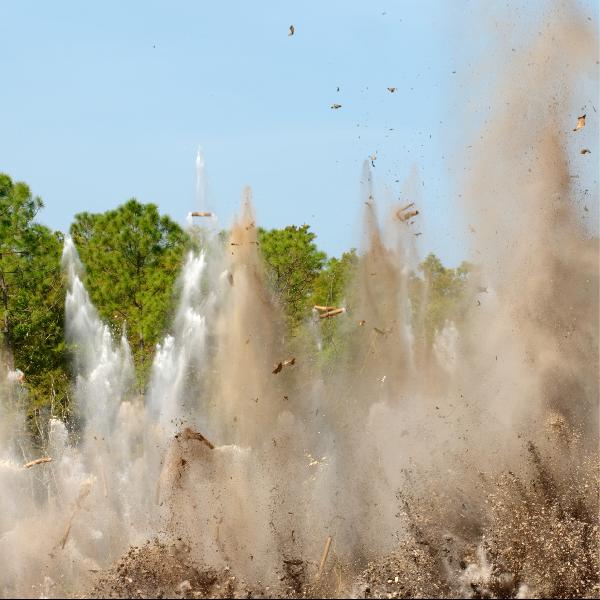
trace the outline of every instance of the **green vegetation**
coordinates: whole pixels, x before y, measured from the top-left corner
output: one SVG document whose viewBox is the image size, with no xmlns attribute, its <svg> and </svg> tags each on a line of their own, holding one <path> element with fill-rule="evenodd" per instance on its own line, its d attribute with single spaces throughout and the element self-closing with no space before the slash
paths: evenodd
<svg viewBox="0 0 600 600">
<path fill-rule="evenodd" d="M 51 407 L 55 414 L 64 416 L 69 409 L 67 359 L 63 331 L 65 293 L 60 265 L 62 246 L 62 236 L 35 222 L 36 215 L 43 205 L 41 198 L 33 197 L 26 183 L 13 183 L 8 175 L 0 174 L 0 318 L 2 339 L 11 352 L 15 364 L 23 371 L 30 390 L 29 412 L 31 417 L 38 409 Z"/>
<path fill-rule="evenodd" d="M 117 332 L 125 330 L 130 343 L 141 387 L 151 363 L 154 349 L 164 333 L 167 319 L 172 304 L 175 279 L 179 273 L 188 239 L 181 227 L 167 216 L 161 216 L 155 204 L 143 204 L 133 198 L 116 209 L 100 214 L 81 213 L 76 215 L 70 231 L 86 270 L 84 282 L 92 300 L 104 320 Z"/>
<path fill-rule="evenodd" d="M 70 382 L 68 349 L 64 340 L 64 309 L 65 285 L 60 264 L 63 236 L 36 222 L 37 213 L 43 206 L 41 199 L 33 196 L 25 183 L 14 183 L 7 175 L 0 174 L 0 323 L 2 344 L 14 359 L 14 365 L 24 371 L 28 397 L 29 416 L 33 418 L 42 413 L 68 419 Z M 143 390 L 156 346 L 166 331 L 175 303 L 175 281 L 182 267 L 184 252 L 195 244 L 178 224 L 166 216 L 161 216 L 156 206 L 132 199 L 115 209 L 99 214 L 81 213 L 76 215 L 70 231 L 85 267 L 85 284 L 102 318 L 119 334 L 124 330 L 130 342 L 138 376 L 138 388 Z M 354 249 L 329 259 L 316 245 L 316 235 L 306 225 L 259 231 L 260 248 L 267 268 L 268 280 L 286 313 L 290 329 L 294 335 L 308 340 L 307 327 L 313 305 L 339 306 L 352 301 L 345 297 L 361 260 Z M 415 332 L 429 345 L 448 319 L 461 321 L 471 265 L 464 263 L 456 269 L 447 268 L 431 253 L 410 278 L 409 292 L 415 320 L 422 328 Z M 329 347 L 341 340 L 337 319 L 322 322 L 323 360 L 330 356 Z"/>
</svg>

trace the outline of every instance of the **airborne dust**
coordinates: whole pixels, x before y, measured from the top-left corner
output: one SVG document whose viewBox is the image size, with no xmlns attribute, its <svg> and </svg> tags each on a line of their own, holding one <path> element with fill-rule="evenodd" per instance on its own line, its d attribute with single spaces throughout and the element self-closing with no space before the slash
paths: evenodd
<svg viewBox="0 0 600 600">
<path fill-rule="evenodd" d="M 188 255 L 179 281 L 179 303 L 170 332 L 158 348 L 145 397 L 133 396 L 133 365 L 126 339 L 116 339 L 99 318 L 81 281 L 82 268 L 72 241 L 66 240 L 63 261 L 68 284 L 66 316 L 69 341 L 76 345 L 78 428 L 70 431 L 58 419 L 50 422 L 43 449 L 30 447 L 20 406 L 23 392 L 17 381 L 2 381 L 0 415 L 0 597 L 106 596 L 137 597 L 275 596 L 448 597 L 599 596 L 598 525 L 598 237 L 582 220 L 572 155 L 576 156 L 572 89 L 596 67 L 597 39 L 589 24 L 567 9 L 549 21 L 529 50 L 496 80 L 491 113 L 466 158 L 470 165 L 460 206 L 472 228 L 473 289 L 460 329 L 449 322 L 429 349 L 414 334 L 423 318 L 408 301 L 409 274 L 418 261 L 413 229 L 397 217 L 398 205 L 380 218 L 369 163 L 363 170 L 364 236 L 357 276 L 347 291 L 347 312 L 336 317 L 340 344 L 332 361 L 320 358 L 320 320 L 311 324 L 312 339 L 289 337 L 281 309 L 270 293 L 257 242 L 257 226 L 249 190 L 244 191 L 240 214 L 224 243 L 213 226 L 193 227 L 203 251 Z M 53 460 L 24 470 L 22 464 L 43 455 Z M 296 361 L 273 374 L 274 365 L 293 356 Z M 586 127 L 598 119 L 593 111 Z"/>
</svg>

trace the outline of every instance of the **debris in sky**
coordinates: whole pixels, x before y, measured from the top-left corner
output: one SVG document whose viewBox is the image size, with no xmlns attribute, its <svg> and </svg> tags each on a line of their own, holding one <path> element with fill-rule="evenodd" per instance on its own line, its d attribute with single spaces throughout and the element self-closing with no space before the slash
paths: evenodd
<svg viewBox="0 0 600 600">
<path fill-rule="evenodd" d="M 214 213 L 210 212 L 206 212 L 194 211 L 195 212 L 191 212 L 190 215 L 192 217 L 212 217 Z"/>
<path fill-rule="evenodd" d="M 585 148 L 581 150 L 580 153 L 581 154 L 583 155 L 591 153 L 591 151 L 589 149 Z"/>
<path fill-rule="evenodd" d="M 373 168 L 375 166 L 374 162 L 377 158 L 376 152 L 369 157 Z"/>
<path fill-rule="evenodd" d="M 336 110 L 342 107 L 342 105 L 340 104 L 335 103 L 331 105 L 331 109 L 332 109 Z"/>
<path fill-rule="evenodd" d="M 400 209 L 396 213 L 397 218 L 402 222 L 406 222 L 408 221 L 419 214 L 419 210 L 414 210 L 406 212 Z"/>
<path fill-rule="evenodd" d="M 395 87 L 388 87 L 387 90 L 392 93 L 393 93 L 398 89 Z"/>
<path fill-rule="evenodd" d="M 576 126 L 573 130 L 574 131 L 576 131 L 583 128 L 585 125 L 586 114 L 583 115 L 578 117 L 577 125 Z"/>
<path fill-rule="evenodd" d="M 294 25 L 290 25 L 289 30 L 288 36 L 293 36 L 295 32 L 295 28 Z"/>
<path fill-rule="evenodd" d="M 413 234 L 415 235 L 413 236 L 417 237 L 423 234 L 421 233 L 423 232 L 418 232 Z"/>
</svg>

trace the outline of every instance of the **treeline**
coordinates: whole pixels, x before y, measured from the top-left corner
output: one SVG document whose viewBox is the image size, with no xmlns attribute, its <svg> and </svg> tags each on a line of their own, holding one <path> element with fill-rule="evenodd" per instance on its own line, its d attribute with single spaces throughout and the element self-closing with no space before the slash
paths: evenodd
<svg viewBox="0 0 600 600">
<path fill-rule="evenodd" d="M 3 368 L 23 370 L 27 392 L 28 416 L 32 418 L 42 413 L 68 418 L 70 410 L 71 357 L 64 335 L 65 278 L 60 265 L 64 233 L 52 231 L 35 220 L 43 204 L 24 183 L 12 181 L 8 175 L 0 174 L 0 321 L 2 344 L 12 361 Z M 195 243 L 181 227 L 152 204 L 144 204 L 132 199 L 115 209 L 99 214 L 81 213 L 76 215 L 69 231 L 76 245 L 85 269 L 85 284 L 102 318 L 119 334 L 125 330 L 132 349 L 140 390 L 144 386 L 155 348 L 167 329 L 175 300 L 174 286 L 186 253 Z M 314 304 L 337 305 L 343 302 L 347 287 L 358 267 L 359 257 L 354 249 L 331 259 L 317 247 L 315 234 L 306 225 L 259 231 L 259 246 L 266 264 L 269 281 L 284 308 L 291 330 L 302 328 Z M 409 292 L 416 308 L 422 300 L 424 286 L 427 290 L 424 334 L 430 341 L 447 319 L 457 317 L 470 268 L 466 263 L 457 269 L 445 268 L 437 257 L 429 255 L 411 277 Z"/>
</svg>

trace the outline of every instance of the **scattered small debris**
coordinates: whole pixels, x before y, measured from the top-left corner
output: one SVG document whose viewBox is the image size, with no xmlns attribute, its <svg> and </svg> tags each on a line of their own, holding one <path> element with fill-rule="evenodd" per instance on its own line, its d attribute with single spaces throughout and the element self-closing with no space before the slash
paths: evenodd
<svg viewBox="0 0 600 600">
<path fill-rule="evenodd" d="M 589 149 L 585 148 L 580 151 L 580 154 L 585 155 L 585 154 L 589 154 L 592 152 Z"/>
<path fill-rule="evenodd" d="M 340 104 L 335 103 L 331 105 L 331 109 L 332 109 L 336 110 L 342 107 L 342 105 Z"/>
<path fill-rule="evenodd" d="M 290 25 L 289 30 L 288 37 L 291 36 L 293 36 L 295 32 L 295 28 L 294 25 Z"/>
<path fill-rule="evenodd" d="M 366 320 L 360 320 L 358 323 L 359 326 L 364 326 L 366 324 Z"/>
<path fill-rule="evenodd" d="M 391 332 L 391 330 L 385 330 L 375 327 L 373 327 L 373 330 L 380 335 L 382 335 L 384 336 Z"/>
<path fill-rule="evenodd" d="M 578 117 L 577 125 L 576 126 L 573 130 L 574 131 L 576 131 L 583 128 L 585 126 L 586 114 L 583 115 Z"/>
<path fill-rule="evenodd" d="M 28 469 L 32 467 L 40 464 L 52 462 L 53 459 L 50 457 L 43 457 L 31 461 L 23 465 L 23 469 L 24 468 Z"/>
<path fill-rule="evenodd" d="M 396 87 L 388 87 L 387 89 L 390 93 L 394 93 L 397 89 Z"/>
</svg>

